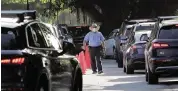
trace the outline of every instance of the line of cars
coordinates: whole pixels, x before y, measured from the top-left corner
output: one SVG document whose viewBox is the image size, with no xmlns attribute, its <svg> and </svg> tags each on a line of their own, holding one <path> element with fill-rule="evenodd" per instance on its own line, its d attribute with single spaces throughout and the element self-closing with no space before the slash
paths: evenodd
<svg viewBox="0 0 178 91">
<path fill-rule="evenodd" d="M 79 64 L 75 55 L 81 51 L 76 49 L 71 40 L 67 40 L 64 38 L 67 32 L 63 35 L 60 30 L 59 32 L 57 27 L 53 26 L 37 20 L 36 15 L 36 11 L 32 10 L 23 10 L 3 11 L 2 9 L 1 14 L 1 90 L 4 91 L 82 91 L 83 82 L 82 76 L 82 72 Z"/>
<path fill-rule="evenodd" d="M 170 76 L 177 77 L 178 75 L 178 58 L 177 60 L 178 52 L 177 50 L 178 46 L 178 34 L 177 36 L 178 30 L 178 16 L 166 16 L 164 17 L 158 17 L 158 18 L 151 21 L 141 22 L 134 24 L 133 25 L 128 36 L 121 36 L 121 44 L 123 56 L 123 71 L 127 73 L 128 74 L 134 74 L 134 70 L 140 69 L 144 69 L 145 71 L 145 79 L 148 83 L 149 84 L 156 84 L 159 82 L 158 78 L 161 77 L 172 77 Z"/>
<path fill-rule="evenodd" d="M 116 42 L 111 45 L 115 45 L 116 50 L 115 53 L 115 58 L 118 64 L 118 67 L 123 67 L 123 71 L 127 74 L 134 74 L 134 70 L 145 70 L 145 79 L 148 84 L 156 84 L 160 81 L 158 79 L 161 77 L 178 77 L 178 25 L 178 16 L 160 16 L 160 17 L 153 19 L 142 19 L 130 20 L 124 21 L 120 28 L 112 39 Z"/>
</svg>

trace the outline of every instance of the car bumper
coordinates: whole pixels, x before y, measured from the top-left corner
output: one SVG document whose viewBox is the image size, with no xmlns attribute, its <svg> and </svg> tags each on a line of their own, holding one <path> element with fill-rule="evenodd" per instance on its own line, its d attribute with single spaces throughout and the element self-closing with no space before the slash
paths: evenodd
<svg viewBox="0 0 178 91">
<path fill-rule="evenodd" d="M 20 83 L 1 83 L 1 91 L 25 91 L 24 84 Z"/>
<path fill-rule="evenodd" d="M 150 63 L 151 70 L 152 72 L 158 75 L 167 75 L 172 76 L 176 75 L 177 77 L 178 73 L 178 58 L 151 58 L 153 59 L 150 61 L 151 65 Z"/>
<path fill-rule="evenodd" d="M 142 55 L 138 55 L 132 56 L 132 58 L 130 60 L 130 67 L 131 65 L 134 69 L 138 70 L 137 69 L 139 70 L 140 69 L 145 69 L 145 60 L 144 55 L 140 54 Z"/>
</svg>

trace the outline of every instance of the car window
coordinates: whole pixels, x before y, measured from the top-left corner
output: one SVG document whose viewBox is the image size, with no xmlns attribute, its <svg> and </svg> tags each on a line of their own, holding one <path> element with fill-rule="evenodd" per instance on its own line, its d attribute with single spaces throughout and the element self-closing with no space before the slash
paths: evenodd
<svg viewBox="0 0 178 91">
<path fill-rule="evenodd" d="M 138 32 L 140 31 L 136 32 L 135 33 L 135 41 L 138 42 L 140 41 L 140 38 L 142 34 L 147 34 L 148 36 L 149 37 L 150 37 L 151 31 L 150 29 L 150 31 Z"/>
<path fill-rule="evenodd" d="M 170 26 L 166 26 L 161 28 L 158 36 L 159 39 L 178 39 L 178 26 L 176 25 L 172 25 Z"/>
<path fill-rule="evenodd" d="M 24 36 L 17 35 L 19 34 L 16 32 L 20 31 L 17 29 L 13 29 L 9 28 L 1 27 L 1 49 L 4 50 L 10 50 L 21 49 L 22 44 L 24 44 L 22 40 L 26 37 Z M 20 41 L 17 39 L 22 39 Z"/>
<path fill-rule="evenodd" d="M 144 25 L 146 26 L 142 25 L 138 25 L 140 26 L 137 26 L 135 31 L 139 31 L 148 30 L 152 30 L 154 27 L 154 25 Z"/>
<path fill-rule="evenodd" d="M 60 43 L 57 37 L 55 37 L 52 33 L 45 25 L 40 23 L 40 26 L 45 37 L 46 41 L 47 44 L 49 48 L 53 48 L 58 50 L 59 49 L 61 48 Z"/>
<path fill-rule="evenodd" d="M 41 32 L 40 28 L 37 23 L 35 23 L 33 24 L 29 25 L 31 26 L 27 26 L 26 31 L 27 29 L 27 33 L 29 46 L 33 47 L 42 48 L 46 48 L 47 46 L 45 42 L 45 40 L 42 33 Z"/>
</svg>

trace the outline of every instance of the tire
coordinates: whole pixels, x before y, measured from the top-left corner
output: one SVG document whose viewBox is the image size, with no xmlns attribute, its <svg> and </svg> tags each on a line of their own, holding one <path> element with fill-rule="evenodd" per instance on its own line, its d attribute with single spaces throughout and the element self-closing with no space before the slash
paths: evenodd
<svg viewBox="0 0 178 91">
<path fill-rule="evenodd" d="M 134 69 L 128 66 L 127 66 L 126 70 L 126 74 L 134 74 Z"/>
<path fill-rule="evenodd" d="M 146 69 L 145 70 L 145 81 L 148 82 L 148 73 Z"/>
<path fill-rule="evenodd" d="M 127 61 L 128 61 L 126 57 L 126 74 L 134 74 L 134 69 L 128 65 Z"/>
<path fill-rule="evenodd" d="M 148 68 L 148 84 L 158 84 L 158 79 L 157 75 L 153 74 Z"/>
<path fill-rule="evenodd" d="M 49 83 L 43 83 L 45 82 L 41 81 L 38 86 L 37 91 L 49 91 L 48 86 L 47 84 Z"/>
<path fill-rule="evenodd" d="M 111 58 L 116 59 L 117 53 L 116 54 L 116 50 L 117 49 L 113 48 L 113 57 Z"/>
<path fill-rule="evenodd" d="M 74 81 L 76 82 L 74 82 L 74 86 L 72 90 L 73 91 L 82 91 L 83 89 L 83 82 L 82 73 L 80 72 L 78 72 L 76 77 Z"/>
<path fill-rule="evenodd" d="M 120 52 L 120 57 L 119 58 L 121 67 L 123 67 L 123 54 L 124 53 Z"/>
<path fill-rule="evenodd" d="M 125 74 L 126 70 L 125 66 L 123 66 L 123 67 L 123 71 Z"/>
</svg>

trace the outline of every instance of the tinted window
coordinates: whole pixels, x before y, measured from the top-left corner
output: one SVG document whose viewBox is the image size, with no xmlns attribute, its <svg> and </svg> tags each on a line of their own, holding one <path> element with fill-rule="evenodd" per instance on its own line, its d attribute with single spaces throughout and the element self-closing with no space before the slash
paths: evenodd
<svg viewBox="0 0 178 91">
<path fill-rule="evenodd" d="M 151 30 L 155 27 L 153 25 L 149 26 L 145 26 L 139 25 L 141 26 L 137 26 L 135 31 L 137 31 L 147 30 Z"/>
<path fill-rule="evenodd" d="M 20 43 L 16 43 L 18 42 L 17 38 L 18 36 L 16 32 L 17 32 L 16 29 L 13 29 L 1 27 L 1 49 L 4 50 L 10 50 L 19 49 L 20 46 L 16 45 L 18 44 L 22 44 Z"/>
<path fill-rule="evenodd" d="M 89 32 L 90 32 L 89 28 L 87 27 L 82 27 L 78 28 L 74 27 L 69 27 L 69 31 L 72 33 L 73 37 L 83 37 Z"/>
<path fill-rule="evenodd" d="M 40 48 L 46 48 L 47 47 L 42 33 L 41 34 L 40 26 L 39 28 L 38 24 L 34 23 L 36 24 L 32 24 L 32 25 L 27 27 L 27 31 L 28 39 L 29 46 Z"/>
<path fill-rule="evenodd" d="M 45 25 L 41 24 L 40 24 L 42 31 L 44 35 L 49 48 L 59 49 L 60 46 L 59 45 L 60 43 L 58 39 L 57 40 L 57 36 L 56 38 L 52 33 Z"/>
<path fill-rule="evenodd" d="M 161 28 L 159 34 L 158 38 L 161 39 L 178 39 L 178 26 L 174 25 L 170 25 L 172 26 L 166 26 Z"/>
</svg>

